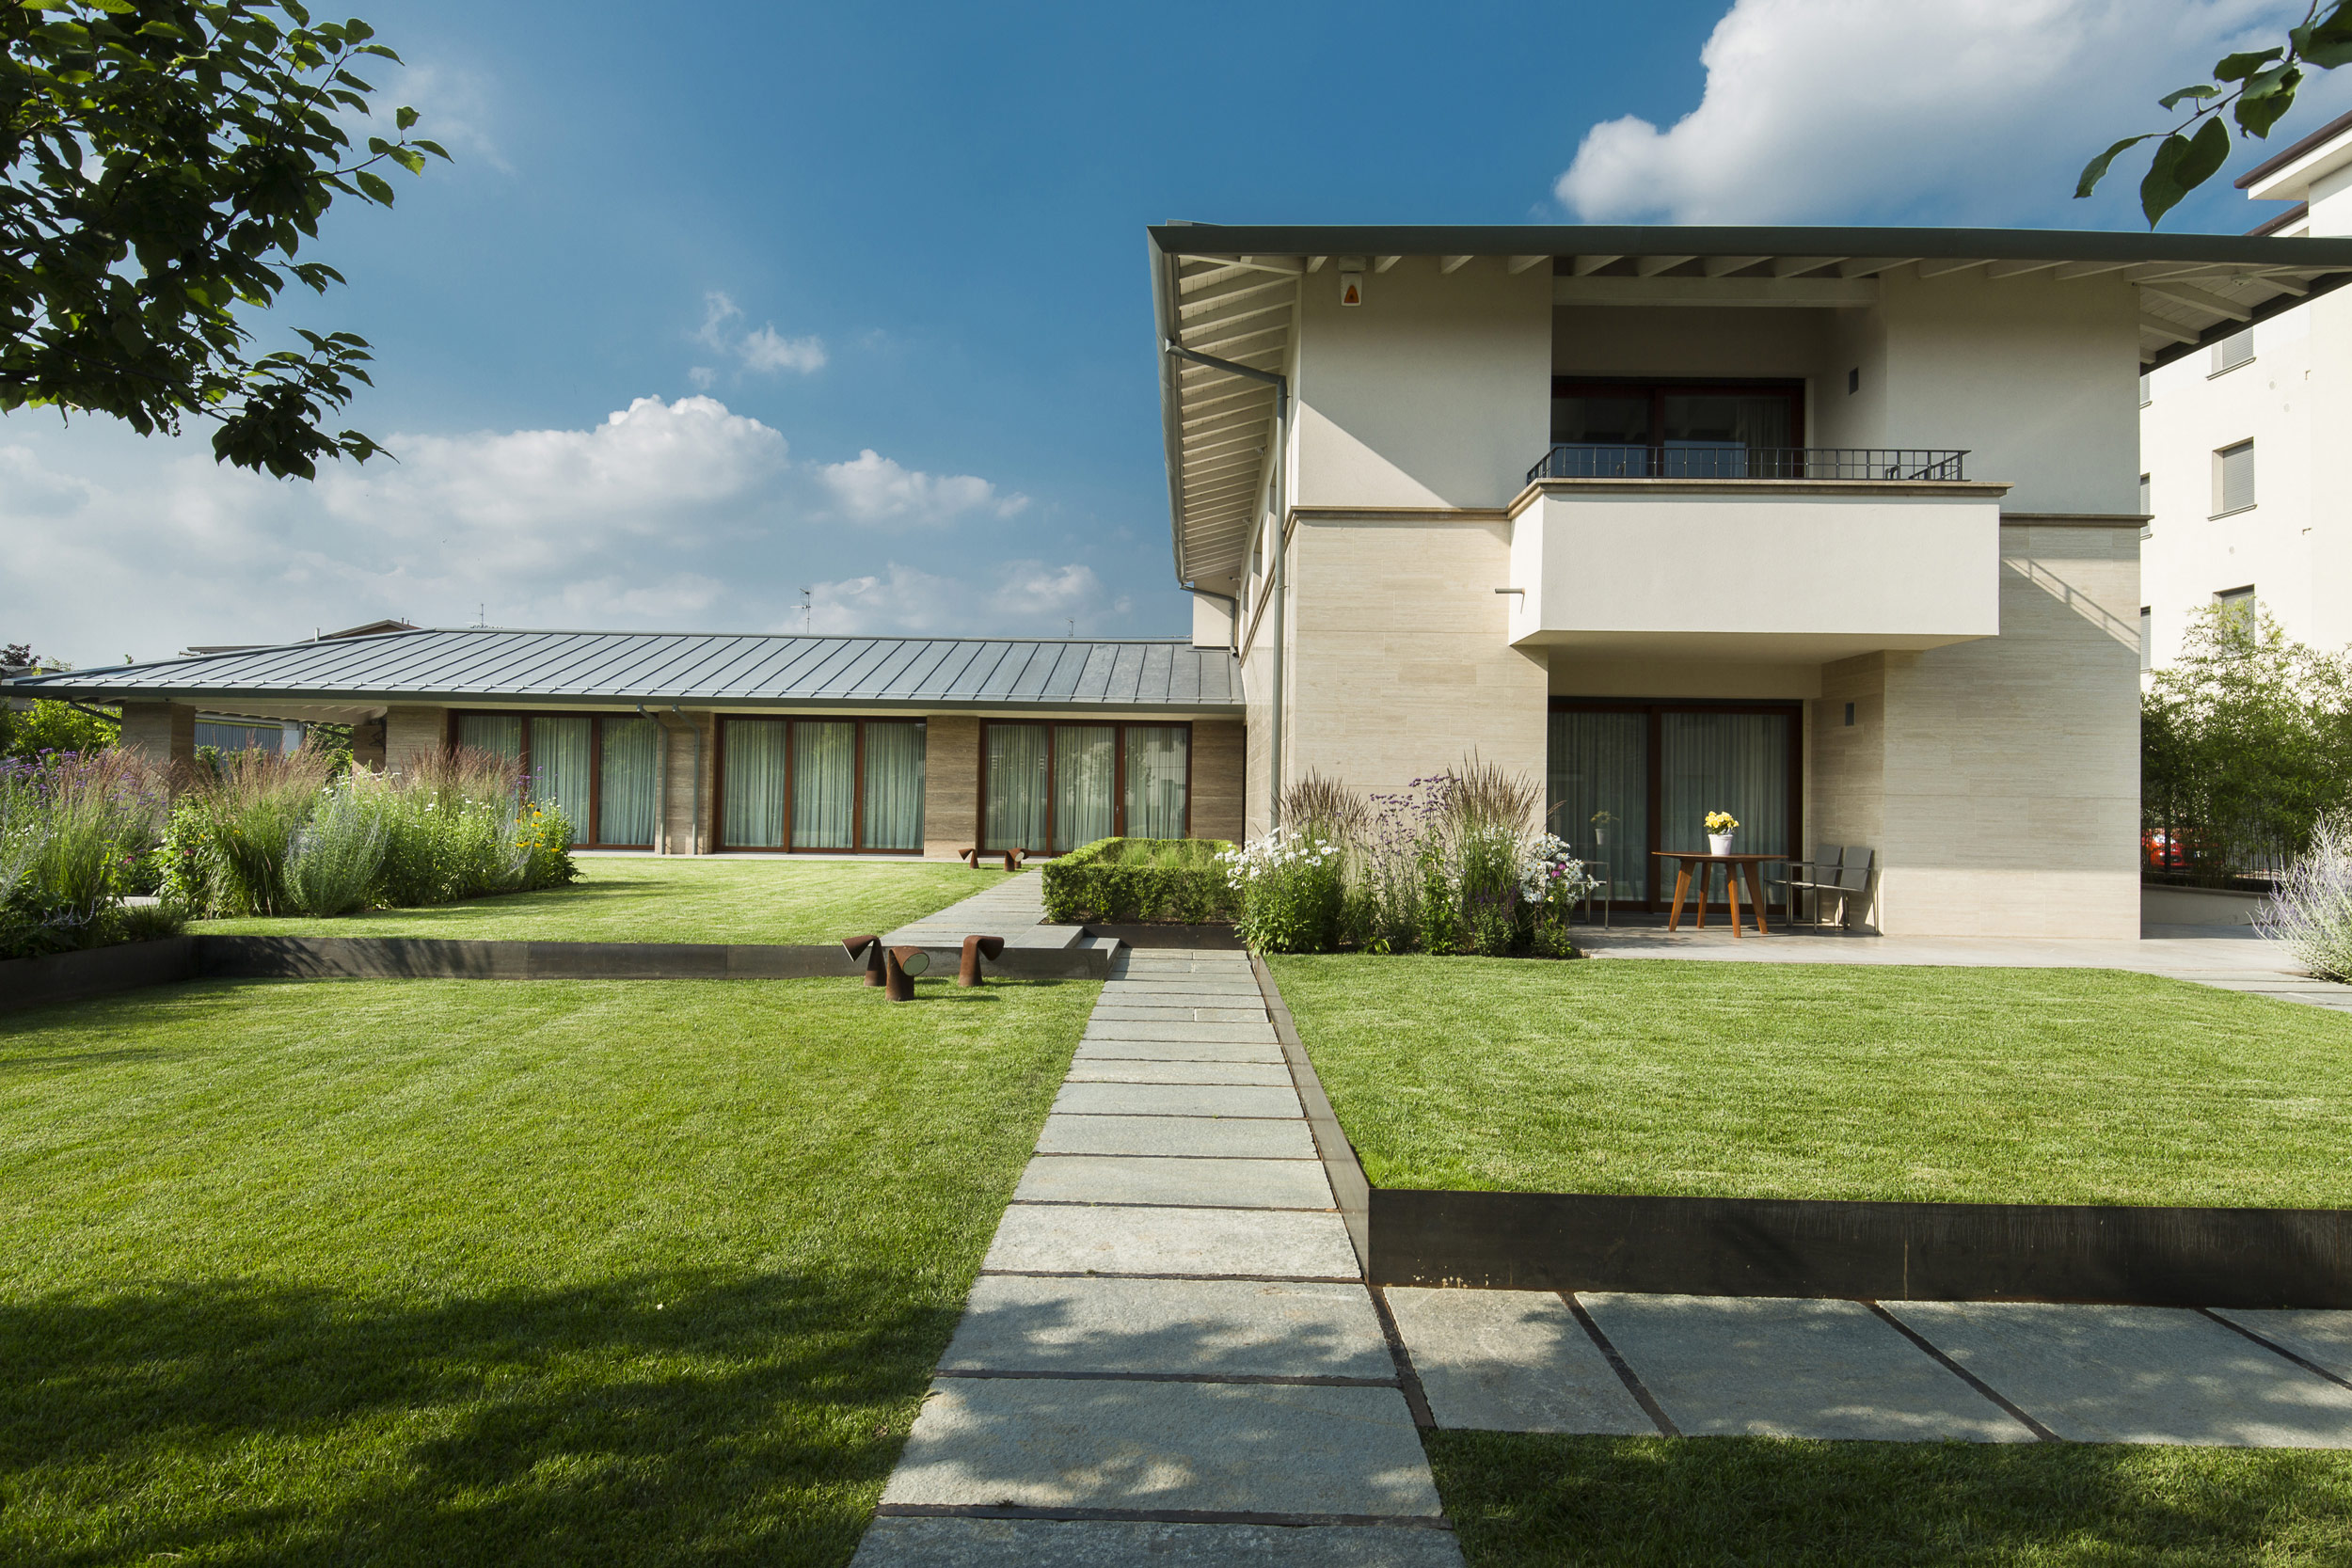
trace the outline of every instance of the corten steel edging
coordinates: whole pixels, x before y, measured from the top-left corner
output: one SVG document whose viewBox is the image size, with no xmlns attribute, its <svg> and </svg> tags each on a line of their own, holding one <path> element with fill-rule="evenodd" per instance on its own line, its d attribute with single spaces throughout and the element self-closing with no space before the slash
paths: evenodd
<svg viewBox="0 0 2352 1568">
<path fill-rule="evenodd" d="M 31 958 L 0 961 L 0 1011 L 12 1011 L 86 999 L 192 978 L 198 974 L 198 937 L 181 936 Z"/>
<path fill-rule="evenodd" d="M 411 938 L 351 938 L 203 935 L 197 938 L 199 973 L 209 977 L 266 978 L 705 979 L 822 977 L 854 975 L 863 968 L 835 942 L 817 945 L 521 942 Z M 1009 948 L 984 972 L 1010 978 L 1099 978 L 1107 969 L 1108 956 L 1079 950 L 1043 952 Z M 955 957 L 955 949 L 930 949 L 936 962 L 941 952 Z"/>
<path fill-rule="evenodd" d="M 1295 1022 L 1263 958 L 1251 954 L 1251 969 L 1272 1022 L 1295 1087 L 1304 1107 L 1311 1135 L 1359 1263 L 1369 1282 L 1381 1283 L 1371 1272 L 1375 1258 L 1370 1198 L 1376 1197 L 1295 1031 Z"/>
<path fill-rule="evenodd" d="M 2021 1300 L 2170 1306 L 2333 1308 L 2352 1307 L 2352 1211 L 2071 1205 L 1921 1203 L 1374 1189 L 1368 1191 L 1369 1276 L 1373 1284 L 1899 1300 Z"/>
</svg>

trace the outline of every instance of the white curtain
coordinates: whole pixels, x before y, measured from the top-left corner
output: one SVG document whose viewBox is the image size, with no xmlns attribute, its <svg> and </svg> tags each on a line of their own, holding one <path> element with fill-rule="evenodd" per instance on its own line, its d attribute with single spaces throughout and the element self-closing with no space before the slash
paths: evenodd
<svg viewBox="0 0 2352 1568">
<path fill-rule="evenodd" d="M 531 778 L 527 787 L 531 800 L 562 807 L 577 837 L 586 841 L 591 832 L 592 720 L 586 717 L 537 717 L 531 720 Z"/>
<path fill-rule="evenodd" d="M 1734 850 L 1740 853 L 1783 854 L 1789 852 L 1788 834 L 1790 719 L 1779 713 L 1667 713 L 1661 716 L 1661 848 L 1700 850 L 1706 848 L 1705 815 L 1711 811 L 1726 811 L 1740 821 Z"/>
<path fill-rule="evenodd" d="M 519 764 L 523 750 L 524 723 L 523 716 L 509 714 L 466 714 L 459 717 L 457 739 L 460 747 L 483 751 Z"/>
<path fill-rule="evenodd" d="M 1114 725 L 1056 725 L 1055 742 L 1054 852 L 1059 853 L 1111 836 L 1115 830 L 1116 746 L 1118 731 Z"/>
<path fill-rule="evenodd" d="M 985 726 L 984 758 L 985 798 L 982 847 L 993 850 L 1012 848 L 1046 849 L 1047 795 L 1047 728 L 1041 724 L 993 723 Z"/>
<path fill-rule="evenodd" d="M 863 848 L 883 850 L 916 850 L 922 847 L 922 817 L 926 729 L 922 722 L 869 721 L 865 726 L 863 768 Z"/>
<path fill-rule="evenodd" d="M 597 831 L 600 844 L 650 847 L 654 841 L 660 728 L 654 720 L 643 717 L 607 717 L 601 721 L 601 772 Z"/>
<path fill-rule="evenodd" d="M 1560 712 L 1550 715 L 1549 754 L 1549 830 L 1571 846 L 1579 859 L 1601 862 L 1613 899 L 1639 900 L 1647 897 L 1652 863 L 1648 843 L 1648 716 L 1639 712 Z"/>
<path fill-rule="evenodd" d="M 1185 836 L 1189 731 L 1176 726 L 1129 726 L 1125 731 L 1125 828 L 1127 837 L 1170 839 Z"/>
<path fill-rule="evenodd" d="M 795 848 L 853 849 L 853 828 L 856 725 L 850 721 L 799 721 L 793 722 L 793 772 L 792 845 Z"/>
<path fill-rule="evenodd" d="M 727 721 L 724 745 L 723 846 L 729 847 L 775 848 L 784 847 L 787 722 L 768 720 Z"/>
</svg>

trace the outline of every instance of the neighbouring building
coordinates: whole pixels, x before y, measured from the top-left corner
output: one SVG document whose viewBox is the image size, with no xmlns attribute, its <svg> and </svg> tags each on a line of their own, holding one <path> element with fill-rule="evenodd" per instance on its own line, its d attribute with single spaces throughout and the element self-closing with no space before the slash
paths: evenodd
<svg viewBox="0 0 2352 1568">
<path fill-rule="evenodd" d="M 2218 342 L 2184 337 L 2158 353 L 2140 383 L 2141 509 L 2152 515 L 2142 544 L 2142 661 L 2152 670 L 2174 659 L 2194 612 L 2207 606 L 2262 608 L 2297 641 L 2332 649 L 2352 644 L 2352 493 L 2326 456 L 2352 439 L 2352 298 L 2315 288 L 2291 290 L 2265 307 L 2230 298 L 2227 323 Z M 2346 115 L 2284 150 L 2236 182 L 2253 199 L 2295 204 L 2252 231 L 2256 237 L 2352 239 L 2352 115 Z"/>
<path fill-rule="evenodd" d="M 2139 375 L 2352 278 L 2352 240 L 1913 229 L 1233 228 L 1173 224 L 1149 231 L 1176 577 L 1196 596 L 1189 640 L 1119 642 L 428 630 L 388 633 L 79 673 L 43 683 L 124 706 L 126 736 L 160 755 L 184 755 L 196 709 L 358 723 L 362 757 L 390 767 L 452 742 L 507 752 L 572 809 L 588 842 L 686 853 L 769 849 L 953 855 L 966 847 L 1059 850 L 1110 832 L 1237 837 L 1273 823 L 1281 786 L 1311 773 L 1383 792 L 1476 755 L 1543 782 L 1553 829 L 1606 871 L 1619 908 L 1661 905 L 1658 852 L 1698 847 L 1705 811 L 1733 812 L 1746 850 L 1781 856 L 1867 845 L 1880 867 L 1866 917 L 1889 933 L 2132 936 L 2138 934 Z"/>
</svg>

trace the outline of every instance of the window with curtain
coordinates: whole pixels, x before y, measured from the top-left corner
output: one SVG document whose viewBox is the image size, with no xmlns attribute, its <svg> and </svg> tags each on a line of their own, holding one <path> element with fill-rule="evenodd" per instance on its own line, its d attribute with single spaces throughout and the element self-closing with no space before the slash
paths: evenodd
<svg viewBox="0 0 2352 1568">
<path fill-rule="evenodd" d="M 921 849 L 926 728 L 921 722 L 867 722 L 865 726 L 863 796 L 863 847 L 871 850 L 917 850 Z"/>
<path fill-rule="evenodd" d="M 1788 854 L 1790 720 L 1780 712 L 1664 713 L 1661 714 L 1660 848 L 1705 850 L 1704 816 L 1710 811 L 1727 811 L 1740 823 L 1734 847 L 1739 853 Z"/>
<path fill-rule="evenodd" d="M 655 838 L 660 725 L 644 717 L 607 717 L 601 722 L 601 770 L 597 825 L 598 842 L 611 845 L 651 847 Z"/>
<path fill-rule="evenodd" d="M 792 829 L 791 844 L 794 848 L 849 850 L 854 847 L 856 725 L 850 721 L 798 721 L 793 722 Z"/>
<path fill-rule="evenodd" d="M 456 741 L 460 747 L 485 752 L 520 765 L 522 759 L 525 727 L 524 716 L 510 714 L 469 714 L 459 715 Z"/>
<path fill-rule="evenodd" d="M 585 716 L 533 716 L 529 721 L 529 764 L 532 776 L 527 788 L 532 800 L 560 807 L 571 823 L 576 837 L 586 841 L 591 835 L 593 720 Z"/>
<path fill-rule="evenodd" d="M 1132 838 L 1175 839 L 1186 835 L 1189 731 L 1172 726 L 1129 726 L 1125 731 L 1125 835 Z"/>
<path fill-rule="evenodd" d="M 1061 724 L 1055 726 L 1053 850 L 1058 854 L 1112 835 L 1115 832 L 1117 726 Z"/>
<path fill-rule="evenodd" d="M 983 847 L 995 850 L 1013 848 L 1046 849 L 1048 792 L 1047 767 L 1048 730 L 1043 724 L 992 723 L 985 726 L 984 757 L 985 811 L 982 832 Z"/>
<path fill-rule="evenodd" d="M 1648 716 L 1641 712 L 1554 712 L 1550 717 L 1549 746 L 1549 831 L 1572 846 L 1577 858 L 1601 863 L 1595 874 L 1609 882 L 1612 899 L 1647 899 L 1652 863 L 1648 840 Z"/>
<path fill-rule="evenodd" d="M 724 800 L 721 842 L 727 847 L 779 848 L 785 846 L 787 723 L 777 720 L 735 720 L 726 722 L 723 786 Z"/>
<path fill-rule="evenodd" d="M 1713 478 L 1789 477 L 1796 461 L 1779 454 L 1800 446 L 1804 385 L 1800 381 L 1719 384 L 1679 384 L 1636 380 L 1583 382 L 1563 376 L 1554 382 L 1551 436 L 1554 445 L 1544 471 L 1554 478 L 1658 477 Z"/>
</svg>

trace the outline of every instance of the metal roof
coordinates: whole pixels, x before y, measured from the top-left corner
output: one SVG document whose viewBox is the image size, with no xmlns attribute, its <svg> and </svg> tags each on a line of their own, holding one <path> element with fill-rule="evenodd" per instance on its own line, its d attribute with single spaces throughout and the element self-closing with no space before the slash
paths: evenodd
<svg viewBox="0 0 2352 1568">
<path fill-rule="evenodd" d="M 541 631 L 468 628 L 414 630 L 288 644 L 17 679 L 11 690 L 100 701 L 167 700 L 249 709 L 283 708 L 290 717 L 357 717 L 394 704 L 670 705 L 730 708 L 976 710 L 1129 709 L 1157 712 L 1237 712 L 1243 705 L 1237 662 L 1224 648 L 1199 648 L 1183 640 L 1114 641 L 849 637 L 754 634 Z"/>
<path fill-rule="evenodd" d="M 1606 279 L 1613 290 L 1658 288 L 1661 303 L 1687 303 L 1690 290 L 1854 284 L 1903 266 L 1930 275 L 2116 277 L 2137 287 L 2142 364 L 2157 366 L 2352 280 L 2352 239 L 2066 230 L 1872 228 L 1609 226 L 1234 226 L 1171 224 L 1150 228 L 1156 328 L 1162 341 L 1264 372 L 1285 371 L 1301 283 L 1336 258 L 1360 258 L 1376 273 L 1408 257 L 1436 259 L 1447 274 L 1475 263 L 1519 273 L 1542 266 L 1564 277 Z M 1161 354 L 1162 405 L 1177 578 L 1184 581 L 1240 576 L 1266 487 L 1274 413 L 1273 388 Z"/>
</svg>

